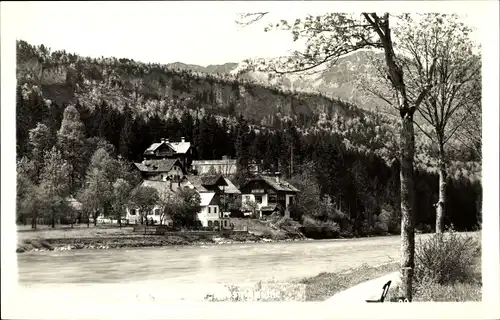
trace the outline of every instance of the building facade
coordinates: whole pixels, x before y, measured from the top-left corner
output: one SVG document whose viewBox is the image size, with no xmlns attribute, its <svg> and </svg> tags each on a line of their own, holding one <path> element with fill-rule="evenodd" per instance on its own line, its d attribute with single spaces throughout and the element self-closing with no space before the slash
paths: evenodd
<svg viewBox="0 0 500 320">
<path fill-rule="evenodd" d="M 248 209 L 249 211 L 250 203 L 255 203 L 258 215 L 261 217 L 277 212 L 286 217 L 290 217 L 290 207 L 293 203 L 299 190 L 288 182 L 282 179 L 278 173 L 272 176 L 264 175 L 260 175 L 247 181 L 240 189 L 242 196 L 242 207 Z"/>
</svg>

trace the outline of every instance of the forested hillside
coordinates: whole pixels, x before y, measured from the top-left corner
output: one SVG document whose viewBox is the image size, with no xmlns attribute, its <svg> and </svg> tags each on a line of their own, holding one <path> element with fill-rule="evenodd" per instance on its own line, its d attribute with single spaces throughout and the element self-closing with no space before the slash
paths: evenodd
<svg viewBox="0 0 500 320">
<path fill-rule="evenodd" d="M 399 206 L 398 202 L 399 184 L 397 125 L 395 120 L 379 112 L 362 110 L 353 105 L 315 93 L 286 92 L 277 87 L 267 87 L 228 75 L 210 74 L 117 58 L 90 59 L 61 51 L 51 51 L 43 46 L 36 47 L 20 40 L 17 55 L 17 159 L 33 184 L 41 183 L 42 177 L 25 168 L 43 168 L 46 164 L 42 155 L 54 146 L 61 152 L 61 157 L 71 165 L 72 177 L 71 193 L 76 194 L 83 185 L 95 151 L 103 147 L 112 158 L 121 157 L 129 161 L 141 160 L 143 151 L 153 142 L 165 137 L 177 139 L 182 136 L 195 145 L 197 159 L 218 159 L 225 155 L 237 158 L 240 169 L 236 182 L 245 178 L 245 168 L 251 160 L 257 160 L 265 168 L 281 171 L 302 190 L 297 210 L 305 217 L 301 220 L 310 233 L 322 237 L 398 233 Z M 445 223 L 453 223 L 459 230 L 476 228 L 480 214 L 480 164 L 471 152 L 458 148 L 450 151 L 452 183 L 448 184 L 449 205 Z M 417 135 L 416 205 L 417 225 L 434 225 L 438 183 L 434 150 L 422 135 Z M 62 138 L 67 132 L 78 133 L 79 139 L 66 140 Z"/>
</svg>

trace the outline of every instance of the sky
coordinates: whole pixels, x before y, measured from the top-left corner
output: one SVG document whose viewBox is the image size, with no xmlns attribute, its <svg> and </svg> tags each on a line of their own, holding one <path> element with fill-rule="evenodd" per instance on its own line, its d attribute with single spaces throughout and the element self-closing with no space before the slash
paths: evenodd
<svg viewBox="0 0 500 320">
<path fill-rule="evenodd" d="M 194 1 L 134 2 L 91 2 L 2 2 L 2 9 L 8 8 L 7 16 L 11 25 L 16 25 L 9 32 L 15 33 L 15 37 L 36 45 L 43 44 L 53 49 L 64 49 L 69 52 L 91 57 L 112 56 L 119 58 L 131 58 L 142 62 L 165 63 L 180 61 L 186 63 L 203 65 L 236 62 L 252 57 L 274 57 L 284 55 L 292 49 L 300 48 L 300 44 L 294 44 L 290 33 L 285 31 L 264 33 L 263 29 L 270 22 L 276 22 L 282 19 L 290 20 L 310 14 L 314 15 L 329 12 L 354 12 L 360 8 L 360 3 L 334 1 L 246 2 L 213 1 L 199 2 Z M 369 1 L 362 3 L 363 10 L 401 10 L 412 12 L 454 10 L 459 13 L 468 12 L 467 22 L 472 26 L 480 27 L 482 15 L 480 1 L 476 1 L 474 5 L 466 1 L 456 2 L 451 8 L 448 4 L 431 1 L 421 2 L 414 1 L 404 4 L 391 1 L 379 3 Z M 268 11 L 269 15 L 258 23 L 244 28 L 235 23 L 238 13 Z"/>
</svg>

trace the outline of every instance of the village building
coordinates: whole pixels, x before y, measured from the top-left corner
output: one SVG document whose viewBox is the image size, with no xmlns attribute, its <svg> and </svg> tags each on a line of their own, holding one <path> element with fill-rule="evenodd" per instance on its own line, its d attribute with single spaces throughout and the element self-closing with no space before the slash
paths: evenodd
<svg viewBox="0 0 500 320">
<path fill-rule="evenodd" d="M 199 221 L 202 227 L 229 228 L 229 212 L 225 212 L 228 202 L 233 200 L 241 194 L 237 187 L 227 178 L 222 175 L 235 172 L 237 161 L 225 158 L 221 160 L 193 161 L 194 166 L 203 173 L 214 172 L 220 172 L 212 175 L 204 174 L 198 175 L 188 174 L 187 167 L 190 163 L 192 153 L 191 144 L 182 137 L 181 142 L 172 142 L 167 139 L 163 139 L 158 143 L 153 143 L 144 153 L 144 160 L 140 163 L 134 163 L 135 168 L 140 171 L 143 181 L 136 187 L 147 186 L 156 189 L 161 199 L 171 196 L 177 196 L 178 189 L 187 187 L 197 191 L 201 200 L 199 213 L 193 218 Z M 145 217 L 150 222 L 169 225 L 173 223 L 171 217 L 165 216 L 161 209 L 160 202 L 149 211 Z M 141 223 L 141 217 L 139 208 L 128 207 L 125 218 L 129 223 Z M 213 170 L 202 163 L 214 163 L 217 169 Z"/>
<path fill-rule="evenodd" d="M 145 160 L 173 159 L 179 159 L 185 169 L 190 167 L 193 154 L 193 149 L 190 142 L 185 141 L 185 137 L 181 137 L 181 141 L 171 141 L 163 137 L 160 142 L 156 142 L 151 145 L 144 151 L 143 156 Z"/>
<path fill-rule="evenodd" d="M 191 164 L 191 168 L 199 175 L 210 174 L 219 174 L 228 175 L 236 173 L 237 165 L 236 159 L 230 159 L 225 156 L 220 160 L 193 160 Z"/>
<path fill-rule="evenodd" d="M 200 196 L 200 211 L 194 219 L 198 220 L 203 227 L 214 227 L 229 228 L 229 219 L 223 215 L 221 204 L 221 198 L 224 194 L 223 189 L 228 187 L 228 191 L 232 194 L 239 192 L 231 182 L 229 185 L 224 177 L 215 179 L 212 177 L 184 176 L 177 181 L 171 180 L 144 180 L 137 186 L 151 187 L 156 189 L 161 200 L 171 196 L 176 197 L 179 189 L 184 188 L 188 188 L 196 190 Z M 144 217 L 156 224 L 172 225 L 173 221 L 168 215 L 164 215 L 161 209 L 161 203 L 157 203 Z M 126 219 L 131 223 L 141 223 L 140 218 L 140 208 L 128 207 L 126 210 Z M 222 193 L 220 190 L 219 186 L 222 186 Z"/>
<path fill-rule="evenodd" d="M 252 201 L 256 203 L 256 207 L 259 217 L 263 217 L 275 213 L 279 213 L 286 217 L 290 217 L 290 206 L 295 200 L 297 193 L 301 191 L 288 182 L 281 178 L 280 174 L 276 173 L 274 176 L 266 175 L 260 175 L 247 181 L 240 189 L 242 196 L 242 207 L 247 207 L 247 204 Z"/>
<path fill-rule="evenodd" d="M 203 227 L 214 228 L 222 228 L 222 229 L 230 227 L 229 219 L 223 216 L 221 210 L 221 206 L 220 195 L 216 192 L 200 192 L 200 204 L 201 208 L 200 212 L 197 217 Z"/>
<path fill-rule="evenodd" d="M 134 163 L 135 167 L 140 171 L 142 178 L 146 180 L 165 181 L 179 181 L 183 179 L 187 174 L 185 167 L 179 159 L 157 159 L 153 160 L 144 160 L 140 163 Z"/>
<path fill-rule="evenodd" d="M 214 192 L 218 194 L 221 200 L 220 206 L 223 211 L 223 216 L 229 216 L 228 208 L 228 204 L 241 195 L 241 193 L 235 185 L 227 178 L 220 174 L 218 175 L 189 176 L 189 180 L 196 186 L 194 187 L 202 191 L 210 191 Z"/>
</svg>

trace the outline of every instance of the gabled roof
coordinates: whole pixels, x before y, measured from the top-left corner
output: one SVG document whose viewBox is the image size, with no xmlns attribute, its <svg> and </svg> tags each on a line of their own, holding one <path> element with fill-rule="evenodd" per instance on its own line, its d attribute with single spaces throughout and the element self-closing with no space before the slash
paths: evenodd
<svg viewBox="0 0 500 320">
<path fill-rule="evenodd" d="M 163 142 L 159 142 L 161 143 L 154 143 L 147 148 L 144 153 L 145 154 L 149 154 L 154 153 L 159 146 L 163 144 Z"/>
<path fill-rule="evenodd" d="M 208 206 L 214 197 L 215 196 L 215 192 L 200 192 L 200 206 Z"/>
<path fill-rule="evenodd" d="M 219 175 L 203 175 L 199 177 L 201 177 L 201 181 L 204 186 L 212 186 L 218 184 L 216 183 L 220 181 L 224 184 L 222 185 L 226 185 L 227 183 L 222 175 L 218 174 Z"/>
<path fill-rule="evenodd" d="M 274 177 L 264 175 L 260 175 L 257 177 L 249 180 L 248 182 L 253 181 L 264 181 L 276 191 L 293 192 L 299 192 L 301 191 L 288 182 L 280 178 L 278 183 Z"/>
<path fill-rule="evenodd" d="M 171 142 L 167 143 L 169 147 L 171 147 L 176 153 L 180 154 L 184 154 L 188 151 L 191 146 L 191 143 L 189 142 Z"/>
<path fill-rule="evenodd" d="M 192 187 L 192 185 L 187 180 L 183 180 L 180 184 L 176 183 L 172 183 L 169 181 L 144 180 L 143 180 L 138 186 L 139 188 L 140 186 L 147 187 L 151 187 L 157 190 L 159 195 L 167 194 L 171 194 L 171 195 L 175 194 L 178 190 L 187 187 Z"/>
<path fill-rule="evenodd" d="M 178 164 L 182 169 L 182 165 L 178 159 L 163 159 L 159 160 L 145 160 L 141 163 L 134 163 L 135 166 L 142 172 L 167 172 L 171 170 L 174 165 L 178 162 Z"/>
<path fill-rule="evenodd" d="M 224 193 L 229 194 L 241 194 L 241 193 L 235 185 L 227 178 L 223 177 L 227 185 L 223 187 Z"/>
<path fill-rule="evenodd" d="M 144 153 L 145 154 L 153 154 L 161 145 L 165 145 L 167 146 L 175 152 L 173 153 L 181 154 L 185 154 L 189 149 L 192 143 L 188 142 L 160 142 L 158 143 L 154 143 L 147 148 Z"/>
<path fill-rule="evenodd" d="M 204 187 L 200 176 L 191 175 L 186 177 L 187 179 L 193 186 L 198 192 L 207 192 L 208 190 Z"/>
</svg>

